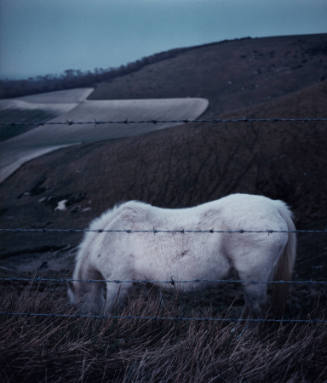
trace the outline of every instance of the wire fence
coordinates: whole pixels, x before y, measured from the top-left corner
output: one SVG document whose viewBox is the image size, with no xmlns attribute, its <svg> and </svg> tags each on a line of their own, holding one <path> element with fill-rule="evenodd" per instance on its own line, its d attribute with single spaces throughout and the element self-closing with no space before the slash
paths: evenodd
<svg viewBox="0 0 327 383">
<path fill-rule="evenodd" d="M 59 125 L 89 125 L 126 124 L 198 124 L 209 124 L 244 123 L 280 123 L 289 122 L 296 123 L 327 122 L 327 117 L 311 118 L 287 118 L 275 117 L 273 118 L 260 118 L 216 119 L 196 119 L 198 120 L 183 119 L 159 120 L 161 119 L 139 120 L 100 120 L 76 121 L 72 120 L 60 121 L 31 122 L 21 122 L 17 121 L 11 122 L 0 122 L 0 126 L 36 126 Z"/>
<path fill-rule="evenodd" d="M 327 228 L 319 229 L 307 229 L 285 230 L 269 230 L 271 229 L 253 230 L 240 229 L 234 230 L 206 229 L 207 230 L 177 229 L 158 229 L 154 228 L 150 229 L 102 229 L 80 228 L 21 228 L 17 227 L 15 228 L 0 228 L 0 232 L 27 233 L 79 233 L 92 232 L 101 234 L 102 233 L 124 233 L 128 234 L 141 233 L 147 233 L 156 234 L 160 233 L 181 234 L 191 234 L 195 233 L 200 234 L 212 234 L 216 233 L 221 234 L 247 234 L 264 233 L 268 234 L 281 233 L 314 233 L 327 234 Z"/>
<path fill-rule="evenodd" d="M 108 320 L 110 319 L 123 320 L 127 319 L 132 320 L 153 320 L 158 321 L 162 320 L 177 321 L 195 321 L 228 322 L 260 323 L 277 323 L 281 324 L 283 323 L 306 324 L 327 324 L 327 320 L 321 319 L 291 319 L 283 318 L 279 319 L 265 318 L 247 318 L 225 317 L 195 317 L 173 316 L 149 316 L 127 315 L 107 315 L 85 314 L 48 313 L 20 312 L 11 312 L 1 311 L 0 316 L 32 317 L 61 318 L 77 319 L 81 318 L 88 319 L 97 319 Z"/>
<path fill-rule="evenodd" d="M 192 321 L 223 322 L 228 323 L 232 322 L 243 323 L 270 323 L 287 324 L 287 323 L 312 325 L 323 324 L 327 324 L 327 320 L 320 318 L 301 319 L 295 318 L 266 318 L 222 317 L 210 317 L 206 316 L 202 317 L 171 316 L 149 315 L 151 316 L 139 315 L 115 315 L 109 314 L 105 315 L 101 314 L 65 313 L 53 313 L 5 311 L 0 311 L 0 316 L 5 317 L 28 317 L 51 318 L 85 319 L 120 320 L 148 320 L 161 321 L 165 320 L 174 321 Z M 92 283 L 106 283 L 121 284 L 125 283 L 130 284 L 136 283 L 169 284 L 173 286 L 180 284 L 198 283 L 233 284 L 241 284 L 245 281 L 233 279 L 216 279 L 212 280 L 206 279 L 180 280 L 175 280 L 172 278 L 169 280 L 140 280 L 136 279 L 130 280 L 110 280 L 62 278 L 46 278 L 37 276 L 32 278 L 22 277 L 0 277 L 0 282 L 23 282 L 40 283 L 44 282 L 49 283 L 69 283 L 73 282 Z M 251 280 L 246 282 L 252 284 L 270 284 L 274 285 L 279 284 L 296 285 L 327 286 L 327 280 L 285 280 L 267 281 Z"/>
<path fill-rule="evenodd" d="M 37 276 L 32 278 L 24 277 L 0 277 L 0 282 L 31 282 L 36 283 L 40 282 L 69 283 L 73 282 L 82 283 L 100 283 L 123 284 L 141 283 L 145 284 L 149 283 L 154 284 L 167 284 L 171 285 L 184 284 L 209 283 L 216 284 L 241 284 L 245 282 L 244 280 L 232 279 L 203 279 L 181 280 L 176 280 L 172 278 L 167 280 L 136 279 L 127 280 L 111 279 L 113 280 L 101 279 L 85 279 L 63 278 L 46 278 Z M 316 285 L 327 286 L 327 280 L 275 280 L 269 281 L 251 280 L 247 280 L 246 284 L 271 285 L 281 284 L 296 285 Z"/>
<path fill-rule="evenodd" d="M 162 320 L 183 321 L 192 321 L 237 322 L 262 323 L 290 323 L 313 324 L 326 324 L 327 320 L 315 318 L 313 319 L 287 319 L 251 318 L 238 318 L 198 317 L 168 316 L 109 315 L 77 314 L 51 313 L 15 312 L 1 311 L 0 316 L 33 317 L 71 318 L 108 319 Z M 214 229 L 202 230 L 195 230 L 181 229 L 177 230 L 147 229 L 136 230 L 128 229 L 96 229 L 86 228 L 82 229 L 76 228 L 0 228 L 0 232 L 29 233 L 52 233 L 71 232 L 75 233 L 92 232 L 100 234 L 107 233 L 124 233 L 128 234 L 139 233 L 144 233 L 155 234 L 162 233 L 179 234 L 196 233 L 215 234 L 213 233 L 228 234 L 265 233 L 268 235 L 276 233 L 290 233 L 294 234 L 301 233 L 316 233 L 327 234 L 327 229 L 308 229 L 286 230 L 218 230 Z M 172 278 L 168 280 L 150 280 L 138 279 L 128 280 L 86 279 L 62 278 L 45 278 L 36 276 L 32 278 L 20 277 L 0 277 L 0 282 L 65 283 L 79 282 L 84 283 L 99 283 L 128 284 L 139 283 L 166 284 L 174 286 L 180 284 L 194 284 L 198 283 L 211 284 L 241 284 L 245 281 L 234 279 L 215 279 L 211 280 L 207 279 L 177 280 Z M 327 280 L 278 280 L 270 281 L 250 280 L 246 283 L 255 284 L 275 285 L 277 284 L 296 285 L 327 286 Z"/>
</svg>

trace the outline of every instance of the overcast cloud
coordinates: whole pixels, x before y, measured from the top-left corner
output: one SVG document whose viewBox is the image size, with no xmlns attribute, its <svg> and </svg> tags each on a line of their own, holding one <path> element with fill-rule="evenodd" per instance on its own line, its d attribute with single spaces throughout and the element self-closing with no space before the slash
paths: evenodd
<svg viewBox="0 0 327 383">
<path fill-rule="evenodd" d="M 98 67 L 114 67 L 163 50 L 167 49 L 247 36 L 253 37 L 292 34 L 322 33 L 327 32 L 327 0 L 161 0 L 0 0 L 0 76 L 12 78 L 57 73 L 70 68 L 86 70 Z"/>
</svg>

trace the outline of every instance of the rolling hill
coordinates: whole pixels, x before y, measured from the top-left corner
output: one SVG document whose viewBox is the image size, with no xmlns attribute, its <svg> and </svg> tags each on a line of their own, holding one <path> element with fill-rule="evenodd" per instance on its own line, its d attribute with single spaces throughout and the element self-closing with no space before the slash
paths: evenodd
<svg viewBox="0 0 327 383">
<path fill-rule="evenodd" d="M 1 211 L 1 227 L 84 227 L 104 210 L 122 201 L 136 199 L 167 207 L 191 206 L 235 192 L 263 194 L 286 201 L 295 212 L 297 227 L 323 227 L 327 224 L 326 175 L 327 164 L 326 147 L 326 123 L 309 123 L 201 124 L 189 124 L 140 136 L 81 145 L 67 148 L 31 161 L 0 185 Z M 327 61 L 320 62 L 321 57 L 326 57 L 326 35 L 236 41 L 189 50 L 174 58 L 150 65 L 133 74 L 134 79 L 142 78 L 131 87 L 127 87 L 129 75 L 98 87 L 91 97 L 137 98 L 136 88 L 146 98 L 160 94 L 164 97 L 188 96 L 209 96 L 210 107 L 205 116 L 226 117 L 326 117 L 327 95 L 327 81 L 321 81 Z M 82 236 L 74 234 L 23 234 L 1 233 L 1 256 L 42 253 L 76 245 Z M 199 69 L 198 62 L 203 59 L 202 49 L 209 49 L 213 58 L 202 60 L 214 68 L 218 61 L 214 50 L 229 49 L 233 57 L 224 61 L 235 64 L 207 77 L 226 86 L 217 89 L 201 76 L 205 69 Z M 279 68 L 285 57 L 292 57 L 293 63 L 306 60 L 301 68 L 276 72 L 265 75 L 255 74 L 249 68 L 258 68 L 258 64 L 240 68 L 240 62 L 252 61 L 268 68 L 268 60 Z M 180 58 L 191 67 L 198 68 L 198 76 L 193 78 L 184 94 L 180 84 L 183 69 L 171 71 L 169 85 L 164 81 L 171 60 L 175 61 Z M 320 262 L 325 253 L 320 247 L 322 238 L 301 237 L 299 262 L 304 259 L 307 251 Z M 256 78 L 261 85 L 248 90 L 245 97 L 240 97 L 241 91 L 234 80 L 237 73 L 244 78 Z M 169 91 L 160 93 L 157 85 L 152 83 L 153 78 L 161 81 Z M 67 209 L 63 211 L 56 209 L 62 200 L 66 200 Z M 300 45 L 307 58 L 299 53 Z M 225 84 L 226 79 L 232 79 L 230 86 Z M 283 49 L 278 51 L 278 42 Z M 203 88 L 203 93 L 194 90 Z M 326 266 L 319 272 L 327 271 Z M 267 54 L 274 49 L 275 54 Z M 298 272 L 305 273 L 303 268 Z"/>
<path fill-rule="evenodd" d="M 137 137 L 71 147 L 39 158 L 25 165 L 0 186 L 0 198 L 6 202 L 1 211 L 1 224 L 6 227 L 85 227 L 91 219 L 118 202 L 135 199 L 166 207 L 191 206 L 235 192 L 262 194 L 286 201 L 295 212 L 297 227 L 325 227 L 327 219 L 326 181 L 327 177 L 326 136 L 326 123 L 269 123 L 210 125 L 190 124 Z M 238 117 L 244 115 L 263 117 L 269 111 L 273 116 L 318 117 L 326 112 L 327 81 L 298 92 L 256 107 L 225 115 L 227 117 Z M 75 245 L 82 236 L 74 234 L 16 234 L 2 234 L 1 250 L 2 256 L 56 250 L 69 245 Z M 321 235 L 318 239 L 308 235 L 300 238 L 299 262 L 304 262 L 306 251 L 316 248 L 318 253 L 312 253 L 319 263 L 325 254 Z M 57 210 L 58 202 L 67 200 L 67 210 Z M 320 272 L 327 271 L 326 262 Z"/>
<path fill-rule="evenodd" d="M 99 84 L 89 98 L 94 99 L 165 98 L 174 97 L 203 97 L 209 99 L 211 105 L 204 117 L 211 117 L 234 110 L 258 104 L 304 88 L 327 78 L 327 33 L 317 35 L 305 35 L 247 39 L 227 41 L 195 47 L 175 52 L 172 57 L 163 59 L 144 66 L 139 70 Z"/>
</svg>

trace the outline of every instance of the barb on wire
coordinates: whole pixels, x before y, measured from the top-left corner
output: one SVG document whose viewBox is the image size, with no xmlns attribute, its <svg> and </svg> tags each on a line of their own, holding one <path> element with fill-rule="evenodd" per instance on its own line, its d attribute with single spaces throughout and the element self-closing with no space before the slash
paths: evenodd
<svg viewBox="0 0 327 383">
<path fill-rule="evenodd" d="M 11 312 L 1 311 L 0 316 L 37 317 L 68 318 L 73 319 L 83 318 L 86 319 L 101 319 L 105 320 L 114 319 L 147 320 L 151 320 L 190 321 L 203 321 L 226 322 L 242 322 L 249 323 L 247 322 L 258 323 L 290 323 L 313 324 L 326 324 L 327 320 L 315 318 L 316 319 L 280 319 L 258 318 L 236 318 L 206 317 L 194 317 L 172 316 L 155 316 L 119 315 L 106 315 L 84 314 L 75 314 L 53 313 L 45 313 L 23 312 Z"/>
<path fill-rule="evenodd" d="M 118 124 L 182 124 L 198 123 L 213 124 L 238 123 L 270 122 L 272 123 L 295 122 L 295 123 L 310 122 L 327 122 L 327 117 L 311 118 L 282 118 L 279 117 L 275 118 L 249 118 L 227 119 L 205 119 L 191 120 L 187 119 L 165 120 L 158 120 L 154 119 L 150 120 L 111 120 L 103 121 L 99 120 L 85 121 L 76 121 L 72 120 L 60 121 L 36 122 L 21 122 L 17 121 L 13 122 L 0 122 L 0 126 L 35 126 L 58 125 L 95 125 Z"/>
<path fill-rule="evenodd" d="M 202 233 L 211 234 L 215 233 L 228 234 L 237 233 L 241 234 L 250 233 L 264 233 L 268 234 L 279 233 L 327 233 L 327 229 L 308 229 L 286 230 L 272 230 L 268 229 L 256 230 L 248 230 L 244 229 L 232 230 L 208 229 L 204 230 L 178 229 L 154 229 L 156 228 L 148 229 L 110 229 L 70 228 L 0 228 L 0 232 L 31 233 L 31 232 L 42 233 L 46 233 L 69 232 L 74 233 L 93 232 L 101 234 L 102 233 L 125 233 L 129 234 L 134 233 L 150 233 L 154 234 L 161 233 L 177 233 L 181 234 L 194 233 Z"/>
<path fill-rule="evenodd" d="M 0 281 L 9 282 L 47 282 L 68 283 L 72 282 L 95 283 L 129 284 L 134 283 L 140 283 L 147 284 L 145 283 L 160 284 L 180 284 L 199 283 L 240 284 L 245 282 L 243 280 L 231 279 L 204 279 L 182 280 L 146 280 L 142 279 L 124 280 L 118 280 L 94 279 L 90 279 L 82 280 L 84 279 L 62 278 L 52 278 L 36 277 L 32 278 L 24 277 L 0 277 Z M 280 280 L 268 281 L 250 280 L 246 283 L 255 284 L 283 284 L 306 285 L 327 285 L 327 280 Z"/>
</svg>

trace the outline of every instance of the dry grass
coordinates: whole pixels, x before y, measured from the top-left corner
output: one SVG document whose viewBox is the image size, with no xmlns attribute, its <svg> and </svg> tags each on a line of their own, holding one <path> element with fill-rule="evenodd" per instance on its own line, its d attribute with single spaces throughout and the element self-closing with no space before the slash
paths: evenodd
<svg viewBox="0 0 327 383">
<path fill-rule="evenodd" d="M 264 324 L 253 326 L 232 323 L 158 320 L 114 319 L 99 320 L 93 319 L 42 318 L 2 316 L 0 332 L 0 363 L 2 367 L 0 374 L 2 382 L 155 382 L 321 382 L 327 380 L 327 326 L 318 324 Z M 238 316 L 241 309 L 240 291 L 233 289 L 235 297 L 233 305 L 223 311 L 212 304 L 220 299 L 213 290 L 200 293 L 193 298 L 186 294 L 160 293 L 157 289 L 147 287 L 137 288 L 130 296 L 126 305 L 120 311 L 120 315 L 199 316 Z M 40 312 L 73 313 L 66 300 L 63 286 L 36 284 L 12 284 L 2 285 L 1 310 L 25 312 Z M 320 294 L 303 288 L 293 292 L 288 315 L 296 318 L 324 317 L 322 310 L 326 302 L 319 302 Z M 304 306 L 297 308 L 296 300 L 311 302 L 311 308 Z"/>
</svg>

